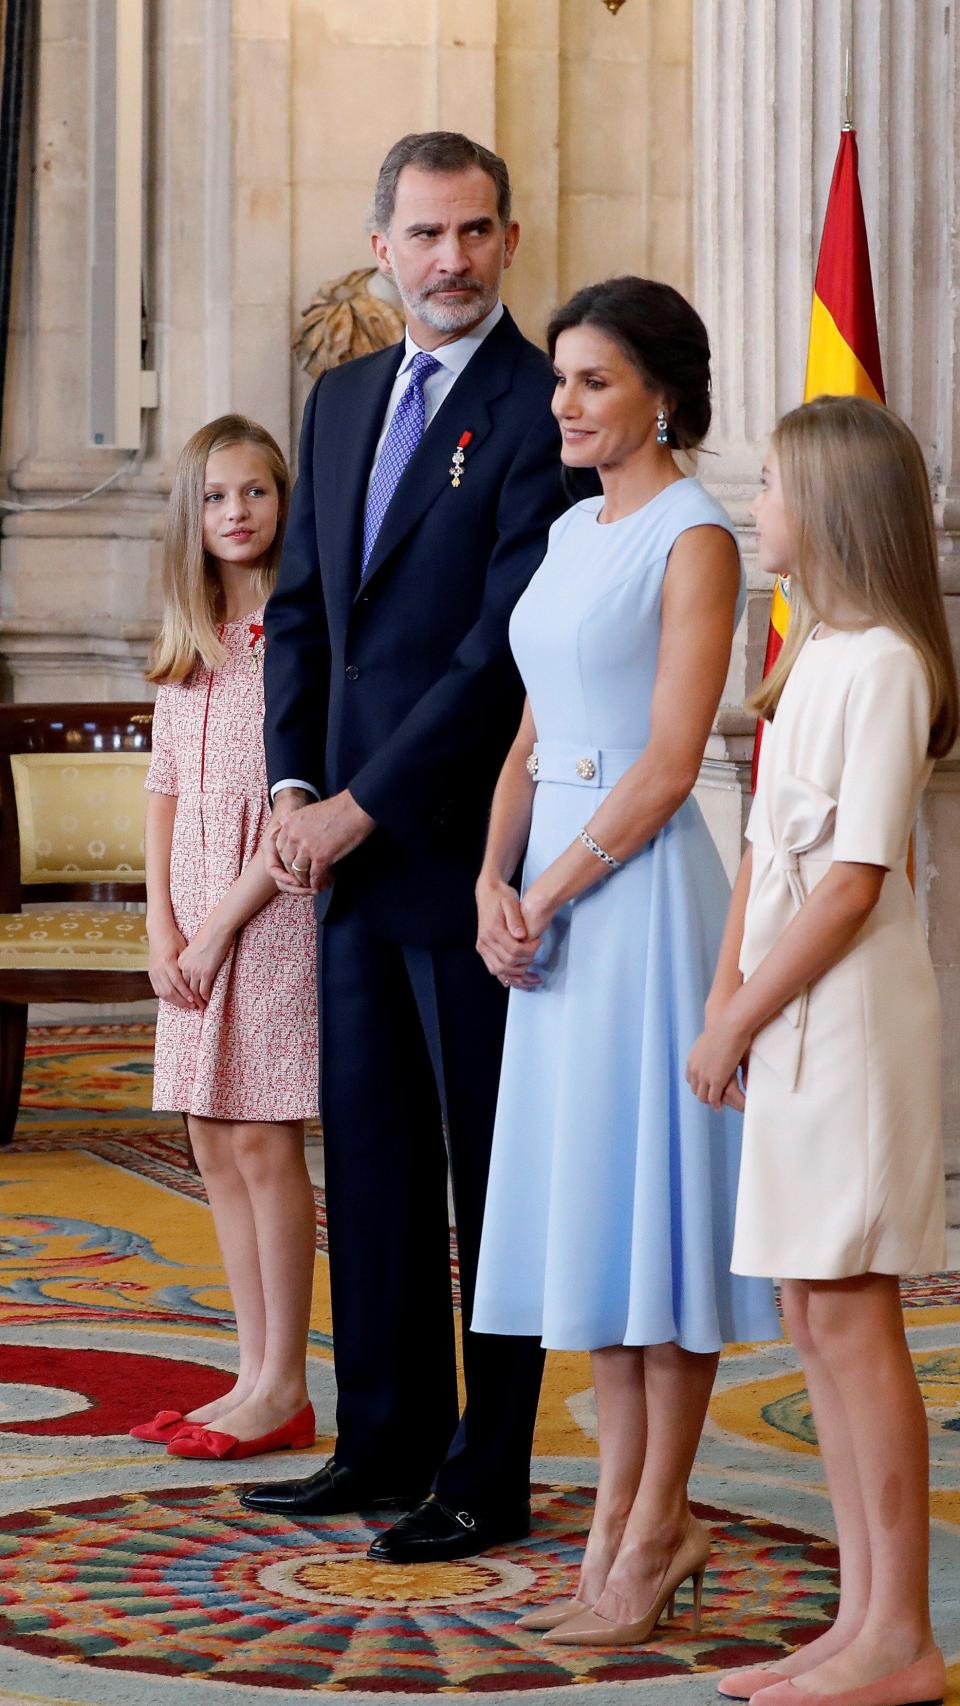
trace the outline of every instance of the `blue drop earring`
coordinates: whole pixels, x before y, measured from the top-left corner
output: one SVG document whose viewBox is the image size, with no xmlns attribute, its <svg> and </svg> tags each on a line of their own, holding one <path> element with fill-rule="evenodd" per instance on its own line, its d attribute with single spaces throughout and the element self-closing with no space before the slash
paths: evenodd
<svg viewBox="0 0 960 1706">
<path fill-rule="evenodd" d="M 658 409 L 656 418 L 657 430 L 656 442 L 662 445 L 668 443 L 668 422 L 665 410 L 662 406 Z"/>
</svg>

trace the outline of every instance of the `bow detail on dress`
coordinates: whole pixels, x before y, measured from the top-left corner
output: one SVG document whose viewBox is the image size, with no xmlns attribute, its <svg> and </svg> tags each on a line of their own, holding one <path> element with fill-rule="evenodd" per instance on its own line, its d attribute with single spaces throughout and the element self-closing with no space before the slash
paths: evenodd
<svg viewBox="0 0 960 1706">
<path fill-rule="evenodd" d="M 790 868 L 794 867 L 798 857 L 811 851 L 822 842 L 833 825 L 837 803 L 835 799 L 815 782 L 796 775 L 784 774 L 775 780 L 772 807 L 778 855 Z"/>
<path fill-rule="evenodd" d="M 804 861 L 833 836 L 837 801 L 817 784 L 799 776 L 784 774 L 777 778 L 770 806 L 771 838 L 769 842 L 758 832 L 754 840 L 754 873 L 739 967 L 746 978 L 751 975 L 800 909 L 812 887 L 804 875 Z M 751 1048 L 794 1089 L 799 1075 L 809 995 L 805 988 L 756 1034 Z M 830 863 L 828 853 L 818 863 Z"/>
</svg>

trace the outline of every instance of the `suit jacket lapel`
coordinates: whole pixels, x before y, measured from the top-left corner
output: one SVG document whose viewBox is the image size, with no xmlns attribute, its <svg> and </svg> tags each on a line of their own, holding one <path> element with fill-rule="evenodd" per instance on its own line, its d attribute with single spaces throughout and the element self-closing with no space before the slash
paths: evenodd
<svg viewBox="0 0 960 1706">
<path fill-rule="evenodd" d="M 469 460 L 492 427 L 487 404 L 508 389 L 521 336 L 508 313 L 504 314 L 452 387 L 405 468 L 383 520 L 362 582 L 365 590 L 374 576 L 383 570 L 393 552 L 451 480 L 451 460 L 462 433 L 469 431 L 472 437 L 466 451 L 465 478 L 469 478 Z"/>
<path fill-rule="evenodd" d="M 389 348 L 354 371 L 355 390 L 344 413 L 344 430 L 336 433 L 333 445 L 318 448 L 323 474 L 317 500 L 320 513 L 320 530 L 329 547 L 323 554 L 332 569 L 326 591 L 339 593 L 344 616 L 356 591 L 360 573 L 366 493 L 376 447 L 390 394 L 405 347 L 402 343 Z"/>
</svg>

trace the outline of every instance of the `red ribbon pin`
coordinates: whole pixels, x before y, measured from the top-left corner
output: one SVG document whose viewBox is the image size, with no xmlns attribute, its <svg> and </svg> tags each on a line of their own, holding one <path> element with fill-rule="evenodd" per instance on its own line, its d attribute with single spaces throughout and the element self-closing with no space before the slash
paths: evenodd
<svg viewBox="0 0 960 1706">
<path fill-rule="evenodd" d="M 455 489 L 460 486 L 465 462 L 465 451 L 474 436 L 469 430 L 462 433 L 453 454 L 451 467 L 449 471 L 452 485 Z"/>
</svg>

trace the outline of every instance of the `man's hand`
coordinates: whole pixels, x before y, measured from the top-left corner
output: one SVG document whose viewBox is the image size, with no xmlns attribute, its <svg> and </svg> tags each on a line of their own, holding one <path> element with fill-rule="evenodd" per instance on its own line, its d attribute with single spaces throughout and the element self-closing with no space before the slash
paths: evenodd
<svg viewBox="0 0 960 1706">
<path fill-rule="evenodd" d="M 376 826 L 373 818 L 359 806 L 347 790 L 323 801 L 282 807 L 288 794 L 298 794 L 293 790 L 283 790 L 267 833 L 278 864 L 268 856 L 267 867 L 282 890 L 295 893 L 307 890 L 317 893 L 331 886 L 333 880 L 332 867 L 366 839 Z"/>
<path fill-rule="evenodd" d="M 279 855 L 276 844 L 277 836 L 291 814 L 310 803 L 314 797 L 300 788 L 283 788 L 275 797 L 272 814 L 261 842 L 265 868 L 281 890 L 300 889 L 303 885 L 296 878 L 290 881 L 288 872 Z"/>
</svg>

